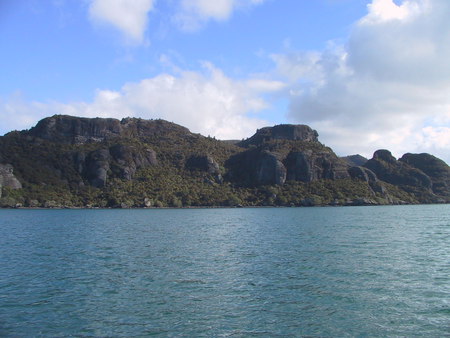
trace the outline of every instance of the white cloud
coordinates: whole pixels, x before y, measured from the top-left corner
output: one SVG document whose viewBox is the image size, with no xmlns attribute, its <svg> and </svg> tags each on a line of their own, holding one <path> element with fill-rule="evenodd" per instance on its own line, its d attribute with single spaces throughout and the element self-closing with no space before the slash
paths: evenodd
<svg viewBox="0 0 450 338">
<path fill-rule="evenodd" d="M 410 0 L 397 4 L 390 0 L 373 0 L 368 7 L 368 14 L 354 25 L 347 43 L 343 46 L 333 46 L 322 52 L 300 52 L 287 55 L 274 55 L 273 59 L 276 63 L 279 74 L 284 76 L 290 83 L 290 105 L 289 116 L 292 122 L 309 124 L 320 132 L 321 140 L 343 155 L 358 152 L 369 157 L 377 148 L 389 148 L 397 157 L 406 152 L 431 152 L 449 162 L 448 141 L 450 137 L 450 57 L 450 25 L 447 17 L 450 12 L 450 0 Z"/>
<path fill-rule="evenodd" d="M 123 33 L 128 40 L 135 43 L 140 43 L 144 42 L 145 33 L 148 23 L 148 14 L 153 8 L 155 0 L 91 0 L 89 11 L 90 19 L 97 23 L 111 25 Z"/>
<path fill-rule="evenodd" d="M 240 80 L 235 80 L 228 77 L 219 69 L 208 63 L 203 63 L 203 72 L 182 71 L 176 76 L 168 74 L 163 74 L 137 82 L 127 83 L 119 91 L 103 90 L 98 90 L 92 102 L 60 103 L 56 102 L 46 103 L 27 103 L 24 99 L 1 103 L 0 111 L 5 111 L 11 116 L 16 116 L 16 129 L 29 128 L 41 118 L 54 114 L 65 114 L 90 117 L 111 117 L 120 118 L 128 116 L 134 116 L 144 118 L 162 118 L 188 127 L 191 131 L 224 139 L 238 139 L 252 135 L 257 128 L 268 125 L 268 122 L 247 114 L 256 113 L 270 106 L 263 96 L 283 89 L 283 83 L 256 78 Z M 7 118 L 0 116 L 3 121 Z M 4 106 L 10 107 L 6 111 Z"/>
<path fill-rule="evenodd" d="M 157 0 L 87 0 L 90 2 L 89 11 L 89 17 L 94 23 L 103 25 L 112 26 L 123 34 L 127 42 L 135 44 L 141 44 L 146 42 L 145 35 L 148 25 L 148 16 L 156 4 Z M 209 21 L 225 21 L 229 19 L 236 10 L 242 10 L 261 4 L 267 0 L 170 0 L 169 5 L 173 11 L 173 22 L 181 29 L 185 31 L 196 31 Z"/>
<path fill-rule="evenodd" d="M 374 24 L 385 21 L 396 20 L 404 20 L 412 16 L 417 13 L 421 12 L 423 6 L 427 5 L 429 1 L 423 1 L 420 3 L 413 1 L 404 1 L 402 4 L 398 5 L 392 0 L 373 0 L 371 4 L 368 5 L 368 9 L 369 13 L 360 22 L 369 23 L 374 23 Z"/>
<path fill-rule="evenodd" d="M 213 0 L 215 1 L 207 0 L 181 0 L 180 3 L 179 9 L 175 16 L 175 21 L 177 22 L 181 29 L 188 31 L 193 31 L 199 29 L 202 25 L 211 20 L 218 21 L 224 21 L 229 19 L 235 10 L 245 8 L 250 6 L 262 4 L 265 0 Z"/>
</svg>

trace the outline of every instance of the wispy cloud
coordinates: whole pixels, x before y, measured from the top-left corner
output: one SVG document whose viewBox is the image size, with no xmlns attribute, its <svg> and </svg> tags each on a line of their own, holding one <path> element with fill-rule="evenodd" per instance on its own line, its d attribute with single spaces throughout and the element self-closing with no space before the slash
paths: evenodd
<svg viewBox="0 0 450 338">
<path fill-rule="evenodd" d="M 150 12 L 154 10 L 157 4 L 157 0 L 90 0 L 89 13 L 89 17 L 93 23 L 112 27 L 122 33 L 126 42 L 133 44 L 142 44 L 146 42 L 146 32 L 149 24 L 148 17 Z M 225 21 L 231 18 L 233 13 L 237 10 L 247 9 L 253 6 L 262 4 L 265 0 L 176 0 L 168 5 L 172 10 L 173 22 L 168 24 L 174 24 L 184 31 L 194 31 L 200 29 L 209 21 Z"/>
<path fill-rule="evenodd" d="M 179 8 L 174 17 L 176 22 L 182 30 L 189 31 L 193 31 L 200 28 L 209 21 L 226 21 L 231 17 L 234 11 L 251 7 L 252 6 L 261 4 L 266 0 L 217 0 L 213 1 L 207 0 L 180 0 Z"/>
<path fill-rule="evenodd" d="M 131 1 L 127 0 L 91 0 L 89 8 L 89 15 L 92 21 L 98 24 L 102 24 L 111 26 L 122 32 L 128 42 L 139 44 L 145 42 L 145 34 L 148 24 L 148 14 L 153 8 L 155 0 L 135 0 Z"/>
</svg>

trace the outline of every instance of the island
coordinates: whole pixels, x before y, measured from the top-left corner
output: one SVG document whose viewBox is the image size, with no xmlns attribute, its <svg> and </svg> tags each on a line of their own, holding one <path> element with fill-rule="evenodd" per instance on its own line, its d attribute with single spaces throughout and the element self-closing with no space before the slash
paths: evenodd
<svg viewBox="0 0 450 338">
<path fill-rule="evenodd" d="M 442 160 L 426 153 L 416 154 L 408 153 L 397 159 L 386 149 L 377 150 L 369 160 L 359 155 L 339 157 L 331 149 L 320 142 L 318 132 L 306 125 L 283 124 L 259 129 L 253 136 L 243 140 L 219 140 L 190 132 L 187 128 L 161 119 L 149 120 L 137 118 L 86 118 L 63 115 L 55 115 L 41 120 L 32 129 L 12 132 L 0 137 L 0 208 L 108 208 L 286 206 L 331 206 L 442 203 L 450 203 L 450 167 Z"/>
</svg>

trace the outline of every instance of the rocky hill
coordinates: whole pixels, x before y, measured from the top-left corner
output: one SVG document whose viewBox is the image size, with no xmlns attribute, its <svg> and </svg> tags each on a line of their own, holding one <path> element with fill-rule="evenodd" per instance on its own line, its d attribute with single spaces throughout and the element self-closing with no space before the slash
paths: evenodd
<svg viewBox="0 0 450 338">
<path fill-rule="evenodd" d="M 422 203 L 448 203 L 450 199 L 450 168 L 446 163 L 429 154 L 406 154 L 397 161 L 387 150 L 377 150 L 372 159 L 368 160 L 358 155 L 340 158 L 328 147 L 319 142 L 318 133 L 306 125 L 281 125 L 259 129 L 252 137 L 239 142 L 222 141 L 192 133 L 186 128 L 163 120 L 82 118 L 70 116 L 56 115 L 42 120 L 30 130 L 12 132 L 0 138 L 0 207 L 132 207 L 247 206 L 275 205 L 282 206 L 347 205 Z"/>
</svg>

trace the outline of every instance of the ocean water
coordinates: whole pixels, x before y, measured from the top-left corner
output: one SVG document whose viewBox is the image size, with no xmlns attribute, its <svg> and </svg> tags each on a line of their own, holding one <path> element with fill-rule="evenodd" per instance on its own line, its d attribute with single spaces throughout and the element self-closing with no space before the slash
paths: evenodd
<svg viewBox="0 0 450 338">
<path fill-rule="evenodd" d="M 299 337 L 406 336 L 441 337 L 450 335 L 450 205 L 298 208 L 131 210 L 0 210 L 0 336 L 5 337 L 92 337 L 168 336 Z"/>
</svg>

